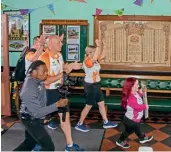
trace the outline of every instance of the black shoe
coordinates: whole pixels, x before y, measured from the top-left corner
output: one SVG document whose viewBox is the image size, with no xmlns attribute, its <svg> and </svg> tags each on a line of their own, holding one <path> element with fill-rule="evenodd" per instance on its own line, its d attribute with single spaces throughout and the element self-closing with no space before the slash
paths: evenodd
<svg viewBox="0 0 171 152">
<path fill-rule="evenodd" d="M 151 141 L 153 138 L 153 136 L 149 136 L 149 137 L 145 134 L 144 133 L 144 138 L 145 139 L 141 140 L 140 141 L 141 144 Z"/>
<path fill-rule="evenodd" d="M 117 145 L 123 148 L 129 148 L 130 146 L 126 141 L 122 141 L 118 140 L 116 141 L 116 145 Z"/>
</svg>

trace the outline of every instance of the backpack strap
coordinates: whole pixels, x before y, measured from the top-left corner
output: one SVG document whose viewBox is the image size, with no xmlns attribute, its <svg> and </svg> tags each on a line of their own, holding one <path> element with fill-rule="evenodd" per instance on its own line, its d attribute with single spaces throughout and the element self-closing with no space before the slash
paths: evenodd
<svg viewBox="0 0 171 152">
<path fill-rule="evenodd" d="M 20 55 L 20 57 L 25 57 L 29 50 L 30 49 L 26 46 L 23 50 Z"/>
</svg>

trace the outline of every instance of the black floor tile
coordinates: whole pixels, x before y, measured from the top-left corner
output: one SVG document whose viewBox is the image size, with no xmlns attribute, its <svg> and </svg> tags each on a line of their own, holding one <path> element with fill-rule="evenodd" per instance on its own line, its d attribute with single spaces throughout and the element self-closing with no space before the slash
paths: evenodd
<svg viewBox="0 0 171 152">
<path fill-rule="evenodd" d="M 171 125 L 167 125 L 159 129 L 161 131 L 171 136 Z"/>
<path fill-rule="evenodd" d="M 109 140 L 114 143 L 118 140 L 121 134 L 119 133 L 115 135 L 107 138 Z"/>
<path fill-rule="evenodd" d="M 148 124 L 142 123 L 140 126 L 143 133 L 148 133 L 152 131 L 156 130 L 156 129 L 149 125 Z"/>
<path fill-rule="evenodd" d="M 122 122 L 120 122 L 116 128 L 119 132 L 123 132 L 125 128 Z"/>
<path fill-rule="evenodd" d="M 166 145 L 171 148 L 171 136 L 166 139 L 160 142 L 163 143 L 165 145 Z"/>
<path fill-rule="evenodd" d="M 96 121 L 98 122 L 93 122 L 88 124 L 89 128 L 92 129 L 98 129 L 96 128 L 100 129 L 104 129 L 103 126 L 103 122 L 101 121 Z"/>
</svg>

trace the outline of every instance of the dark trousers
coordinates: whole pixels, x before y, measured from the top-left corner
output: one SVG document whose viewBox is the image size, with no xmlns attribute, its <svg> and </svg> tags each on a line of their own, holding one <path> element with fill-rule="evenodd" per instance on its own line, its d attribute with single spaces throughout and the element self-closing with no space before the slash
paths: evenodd
<svg viewBox="0 0 171 152">
<path fill-rule="evenodd" d="M 25 129 L 25 140 L 13 151 L 32 151 L 36 144 L 38 144 L 40 145 L 42 149 L 39 151 L 53 151 L 55 150 L 54 145 L 51 138 L 46 130 L 45 129 L 42 120 L 38 119 L 30 120 L 25 120 L 21 119 L 21 123 L 24 125 Z"/>
<path fill-rule="evenodd" d="M 123 123 L 125 127 L 125 129 L 122 133 L 119 139 L 121 141 L 125 141 L 128 137 L 128 136 L 134 132 L 135 132 L 135 133 L 141 141 L 142 140 L 144 139 L 144 134 L 141 132 L 140 123 L 135 122 L 131 120 L 126 117 L 124 117 Z"/>
</svg>

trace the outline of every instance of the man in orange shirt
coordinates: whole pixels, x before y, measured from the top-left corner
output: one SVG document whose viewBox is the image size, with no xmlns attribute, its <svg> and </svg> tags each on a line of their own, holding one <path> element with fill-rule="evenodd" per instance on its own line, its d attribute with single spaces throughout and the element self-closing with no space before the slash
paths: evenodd
<svg viewBox="0 0 171 152">
<path fill-rule="evenodd" d="M 77 62 L 68 64 L 64 64 L 63 58 L 61 52 L 63 36 L 65 35 L 60 36 L 54 35 L 53 36 L 49 36 L 47 40 L 47 50 L 41 55 L 40 55 L 39 59 L 46 63 L 46 65 L 48 69 L 48 78 L 44 81 L 47 91 L 46 90 L 47 100 L 47 104 L 49 105 L 53 103 L 54 103 L 61 98 L 62 98 L 62 96 L 58 89 L 60 84 L 64 83 L 63 82 L 63 73 L 64 71 L 67 75 L 68 74 L 74 69 L 76 70 L 81 68 L 82 66 L 82 64 Z M 62 119 L 63 113 L 63 109 L 58 108 L 58 114 L 60 118 L 61 129 L 63 130 L 66 140 L 67 146 L 66 144 L 65 151 L 81 151 L 81 150 L 77 144 L 74 144 L 72 138 L 71 134 L 71 130 L 70 117 L 68 109 L 67 109 L 65 121 L 63 123 Z M 48 126 L 52 129 L 53 129 L 53 126 Z"/>
</svg>

